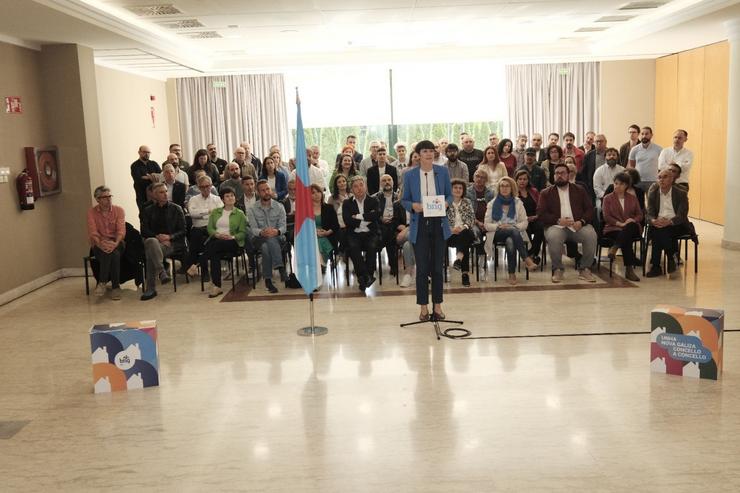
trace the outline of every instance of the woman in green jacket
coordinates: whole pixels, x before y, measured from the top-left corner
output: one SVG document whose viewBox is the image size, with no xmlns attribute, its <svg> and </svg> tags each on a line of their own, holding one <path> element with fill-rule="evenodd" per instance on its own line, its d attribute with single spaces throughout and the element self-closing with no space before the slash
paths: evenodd
<svg viewBox="0 0 740 493">
<path fill-rule="evenodd" d="M 223 292 L 221 288 L 221 268 L 220 261 L 223 256 L 236 255 L 239 248 L 244 247 L 247 236 L 248 227 L 245 214 L 235 206 L 236 198 L 234 189 L 227 187 L 220 189 L 220 195 L 225 207 L 214 209 L 210 214 L 207 228 L 209 237 L 205 245 L 205 249 L 200 261 L 202 277 L 208 276 L 209 261 L 211 281 L 207 295 L 211 298 L 219 296 Z"/>
</svg>

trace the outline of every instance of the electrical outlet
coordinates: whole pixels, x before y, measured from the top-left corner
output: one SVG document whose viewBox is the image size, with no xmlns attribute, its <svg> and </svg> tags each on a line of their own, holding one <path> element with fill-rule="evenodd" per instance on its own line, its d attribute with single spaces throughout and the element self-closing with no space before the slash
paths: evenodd
<svg viewBox="0 0 740 493">
<path fill-rule="evenodd" d="M 8 167 L 0 167 L 0 183 L 7 183 L 9 182 L 10 172 L 10 168 Z"/>
</svg>

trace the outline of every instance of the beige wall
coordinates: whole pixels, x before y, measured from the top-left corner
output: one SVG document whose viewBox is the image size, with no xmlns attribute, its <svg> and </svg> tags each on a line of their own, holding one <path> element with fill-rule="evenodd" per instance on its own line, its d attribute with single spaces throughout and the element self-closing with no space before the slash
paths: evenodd
<svg viewBox="0 0 740 493">
<path fill-rule="evenodd" d="M 628 140 L 627 128 L 632 124 L 653 126 L 655 118 L 655 60 L 624 60 L 622 61 L 602 61 L 600 65 L 601 79 L 601 94 L 600 129 L 607 137 L 608 145 L 618 148 Z"/>
<path fill-rule="evenodd" d="M 97 86 L 97 95 L 100 117 L 100 129 L 106 185 L 111 189 L 114 196 L 114 202 L 125 209 L 127 219 L 134 227 L 139 228 L 138 213 L 130 170 L 130 166 L 138 157 L 137 152 L 139 145 L 148 145 L 152 151 L 151 159 L 161 164 L 166 158 L 170 141 L 168 108 L 165 82 L 138 76 L 108 68 L 97 66 L 96 70 Z M 155 117 L 153 126 L 151 114 L 153 106 Z M 151 96 L 155 97 L 154 101 L 149 100 Z"/>
<path fill-rule="evenodd" d="M 0 166 L 11 167 L 11 183 L 0 184 L 0 229 L 2 236 L 0 243 L 0 294 L 34 280 L 57 270 L 56 245 L 54 235 L 54 212 L 59 196 L 55 196 L 39 199 L 33 211 L 20 211 L 14 182 L 15 176 L 25 168 L 24 147 L 46 146 L 52 143 L 49 139 L 41 80 L 41 57 L 39 52 L 0 42 L 0 58 L 3 62 L 3 67 L 0 71 L 0 96 L 21 96 L 23 114 L 6 114 L 3 106 L 0 110 L 0 146 L 3 150 Z"/>
</svg>

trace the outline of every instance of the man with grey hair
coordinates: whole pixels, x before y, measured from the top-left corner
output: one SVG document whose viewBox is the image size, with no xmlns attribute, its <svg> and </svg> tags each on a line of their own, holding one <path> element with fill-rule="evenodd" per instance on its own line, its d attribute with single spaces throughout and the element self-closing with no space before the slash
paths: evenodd
<svg viewBox="0 0 740 493">
<path fill-rule="evenodd" d="M 186 188 L 190 186 L 188 176 L 186 172 L 181 169 L 179 157 L 174 153 L 167 154 L 167 158 L 163 166 L 166 164 L 170 164 L 174 167 L 175 173 L 175 180 L 179 182 L 184 184 Z M 164 180 L 161 174 L 157 174 L 157 181 L 164 181 Z"/>
<path fill-rule="evenodd" d="M 525 153 L 526 149 L 526 145 L 528 141 L 528 138 L 526 134 L 519 134 L 517 138 L 515 147 L 512 151 L 512 153 L 516 158 L 517 163 L 516 168 L 521 167 L 524 163 Z"/>
<path fill-rule="evenodd" d="M 141 297 L 142 302 L 157 297 L 155 281 L 158 276 L 161 283 L 166 284 L 172 280 L 169 274 L 163 267 L 164 258 L 174 253 L 184 253 L 186 228 L 184 215 L 181 207 L 168 200 L 167 193 L 167 186 L 163 183 L 157 183 L 152 186 L 153 203 L 145 208 L 142 214 L 141 234 L 144 241 L 144 247 L 146 259 L 146 277 L 145 290 Z"/>
<path fill-rule="evenodd" d="M 381 146 L 379 141 L 373 139 L 369 145 L 370 155 L 361 161 L 359 167 L 359 173 L 363 176 L 367 176 L 367 170 L 372 166 L 377 164 L 377 151 Z"/>
<path fill-rule="evenodd" d="M 374 276 L 378 244 L 378 224 L 380 213 L 378 201 L 374 197 L 367 195 L 365 177 L 357 175 L 351 180 L 351 190 L 353 195 L 342 204 L 342 215 L 347 231 L 347 241 L 355 272 L 358 282 L 358 287 L 362 291 L 371 286 L 376 280 Z"/>
<path fill-rule="evenodd" d="M 262 170 L 262 162 L 258 157 L 253 154 L 253 149 L 251 143 L 245 140 L 240 143 L 240 147 L 242 147 L 245 151 L 245 160 L 253 165 L 256 171 L 256 176 L 259 176 Z M 255 180 L 257 179 L 255 176 Z"/>
<path fill-rule="evenodd" d="M 197 178 L 197 185 L 199 193 L 188 201 L 188 212 L 192 221 L 192 225 L 189 236 L 189 249 L 188 254 L 182 267 L 192 278 L 196 275 L 198 271 L 197 263 L 198 259 L 198 255 L 204 251 L 204 245 L 209 236 L 207 229 L 210 214 L 215 208 L 223 207 L 223 203 L 218 194 L 212 192 L 212 179 L 203 173 Z"/>
<path fill-rule="evenodd" d="M 234 150 L 234 157 L 232 162 L 237 164 L 240 169 L 240 176 L 244 176 L 249 175 L 253 176 L 256 180 L 258 176 L 257 171 L 253 164 L 247 160 L 246 156 L 247 152 L 244 148 L 240 146 Z M 224 173 L 227 180 L 231 174 L 228 170 L 228 165 L 227 167 L 227 171 Z"/>
<path fill-rule="evenodd" d="M 124 240 L 126 232 L 125 223 L 125 213 L 122 207 L 112 205 L 112 195 L 110 189 L 105 186 L 98 186 L 93 193 L 98 205 L 88 210 L 87 219 L 88 237 L 93 253 L 99 264 L 98 284 L 95 289 L 96 296 L 103 296 L 106 291 L 107 282 L 111 281 L 111 300 L 121 300 L 120 281 L 120 268 L 121 258 L 124 248 Z"/>
<path fill-rule="evenodd" d="M 499 139 L 498 135 L 494 132 L 490 133 L 488 138 L 489 140 L 489 146 L 492 146 L 498 148 L 499 140 Z"/>
<path fill-rule="evenodd" d="M 546 148 L 543 147 L 543 137 L 541 133 L 533 133 L 531 140 L 531 146 L 535 151 L 535 163 L 539 166 L 544 160 L 548 159 Z"/>
<path fill-rule="evenodd" d="M 185 196 L 188 189 L 184 183 L 180 182 L 175 179 L 176 173 L 174 166 L 169 163 L 165 163 L 163 167 L 162 176 L 162 183 L 164 183 L 167 188 L 167 195 L 168 199 L 184 209 L 185 204 Z"/>
<path fill-rule="evenodd" d="M 228 187 L 234 190 L 237 203 L 243 199 L 243 193 L 241 185 L 241 169 L 238 162 L 232 162 L 227 165 L 224 173 L 226 180 L 221 183 L 218 190 L 221 191 Z M 251 163 L 243 163 L 251 166 Z M 251 176 L 251 172 L 247 174 Z"/>
<path fill-rule="evenodd" d="M 393 177 L 388 174 L 383 174 L 380 178 L 380 189 L 374 197 L 378 200 L 380 214 L 379 226 L 381 238 L 381 247 L 385 247 L 389 263 L 391 276 L 396 276 L 398 272 L 398 247 L 396 239 L 397 234 L 402 230 L 406 222 L 406 212 L 400 202 L 400 198 L 394 191 L 394 186 Z"/>
<path fill-rule="evenodd" d="M 433 164 L 438 165 L 445 165 L 447 161 L 446 153 L 449 142 L 447 138 L 441 138 L 437 143 L 434 153 L 434 159 Z"/>
<path fill-rule="evenodd" d="M 316 183 L 322 186 L 325 190 L 328 189 L 329 183 L 328 183 L 331 173 L 327 160 L 321 159 L 321 153 L 320 149 L 318 145 L 311 145 L 309 152 L 309 165 L 312 165 L 316 167 L 321 171 L 323 178 L 323 183 Z M 309 170 L 310 173 L 310 167 Z"/>
</svg>

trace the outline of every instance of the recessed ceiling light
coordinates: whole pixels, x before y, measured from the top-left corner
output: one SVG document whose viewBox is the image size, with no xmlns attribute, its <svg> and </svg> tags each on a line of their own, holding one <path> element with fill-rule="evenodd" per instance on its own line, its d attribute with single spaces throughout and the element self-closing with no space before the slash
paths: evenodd
<svg viewBox="0 0 740 493">
<path fill-rule="evenodd" d="M 227 26 L 227 27 L 232 29 L 240 27 L 238 25 L 234 24 L 230 25 Z"/>
<path fill-rule="evenodd" d="M 298 33 L 299 31 L 295 29 L 286 29 L 279 32 L 284 33 Z"/>
<path fill-rule="evenodd" d="M 583 33 L 592 32 L 598 32 L 607 30 L 607 27 L 583 27 L 573 32 L 579 32 Z"/>
<path fill-rule="evenodd" d="M 595 22 L 622 22 L 627 21 L 634 18 L 636 16 L 628 15 L 614 15 L 612 16 L 604 16 L 596 20 Z"/>
<path fill-rule="evenodd" d="M 660 1 L 634 1 L 636 2 L 631 2 L 619 8 L 618 10 L 633 10 L 654 9 L 666 4 L 668 2 Z"/>
</svg>

